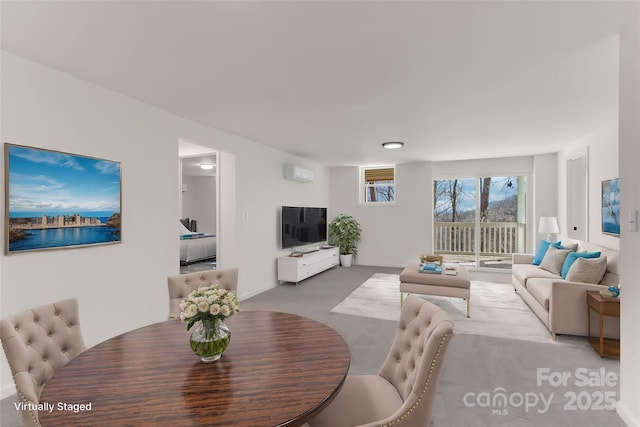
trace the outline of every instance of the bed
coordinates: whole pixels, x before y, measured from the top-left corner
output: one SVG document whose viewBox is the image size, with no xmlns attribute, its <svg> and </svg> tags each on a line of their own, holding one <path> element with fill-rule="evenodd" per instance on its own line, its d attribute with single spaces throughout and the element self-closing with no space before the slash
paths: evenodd
<svg viewBox="0 0 640 427">
<path fill-rule="evenodd" d="M 180 239 L 180 264 L 183 265 L 203 260 L 216 258 L 217 250 L 217 240 L 216 235 L 194 232 L 190 232 L 181 222 Z"/>
</svg>

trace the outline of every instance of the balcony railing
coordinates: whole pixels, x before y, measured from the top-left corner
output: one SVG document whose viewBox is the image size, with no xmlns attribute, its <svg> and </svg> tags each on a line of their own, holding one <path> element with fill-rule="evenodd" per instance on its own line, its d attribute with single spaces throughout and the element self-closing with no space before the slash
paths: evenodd
<svg viewBox="0 0 640 427">
<path fill-rule="evenodd" d="M 525 224 L 514 222 L 493 222 L 489 223 L 480 223 L 479 237 L 480 241 L 479 248 L 480 256 L 492 256 L 509 255 L 515 252 L 521 252 L 524 247 L 524 230 Z M 434 249 L 436 254 L 475 255 L 476 227 L 476 222 L 436 222 L 434 233 Z"/>
</svg>

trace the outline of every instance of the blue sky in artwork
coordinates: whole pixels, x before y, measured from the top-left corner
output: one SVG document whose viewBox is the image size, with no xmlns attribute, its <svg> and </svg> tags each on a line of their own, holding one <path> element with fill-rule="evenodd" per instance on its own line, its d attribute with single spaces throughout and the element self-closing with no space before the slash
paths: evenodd
<svg viewBox="0 0 640 427">
<path fill-rule="evenodd" d="M 120 212 L 120 163 L 26 147 L 8 145 L 9 173 L 9 213 L 23 212 L 68 214 L 91 212 Z"/>
</svg>

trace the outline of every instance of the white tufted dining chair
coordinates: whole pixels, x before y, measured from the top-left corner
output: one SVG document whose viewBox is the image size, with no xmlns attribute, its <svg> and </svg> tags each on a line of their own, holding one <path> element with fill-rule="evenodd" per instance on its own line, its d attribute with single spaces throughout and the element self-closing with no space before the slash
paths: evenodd
<svg viewBox="0 0 640 427">
<path fill-rule="evenodd" d="M 180 305 L 181 299 L 185 297 L 191 292 L 201 287 L 205 287 L 217 284 L 220 288 L 228 290 L 237 295 L 238 269 L 232 268 L 233 269 L 209 270 L 184 274 L 176 276 L 168 276 L 169 302 L 169 319 L 180 319 Z"/>
<path fill-rule="evenodd" d="M 42 388 L 55 372 L 85 350 L 84 340 L 80 329 L 78 303 L 77 299 L 67 299 L 31 309 L 0 320 L 0 339 L 10 367 L 20 401 L 24 404 L 26 409 L 22 411 L 23 422 L 25 426 L 40 426 L 36 406 L 39 402 Z"/>
<path fill-rule="evenodd" d="M 429 425 L 446 348 L 453 334 L 453 322 L 445 312 L 433 304 L 411 294 L 405 301 L 402 309 L 395 337 L 386 359 L 377 375 L 348 375 L 342 388 L 334 400 L 315 418 L 307 423 L 312 427 L 380 427 L 385 426 L 424 427 Z"/>
</svg>

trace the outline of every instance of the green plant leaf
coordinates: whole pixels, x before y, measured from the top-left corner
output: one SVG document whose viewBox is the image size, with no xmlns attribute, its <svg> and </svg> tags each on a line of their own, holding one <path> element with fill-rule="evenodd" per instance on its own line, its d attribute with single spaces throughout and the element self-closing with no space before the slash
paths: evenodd
<svg viewBox="0 0 640 427">
<path fill-rule="evenodd" d="M 360 224 L 352 216 L 345 214 L 340 214 L 329 224 L 329 234 L 330 240 L 339 245 L 341 255 L 353 254 L 355 258 L 357 252 L 357 244 L 360 240 L 362 231 Z"/>
</svg>

